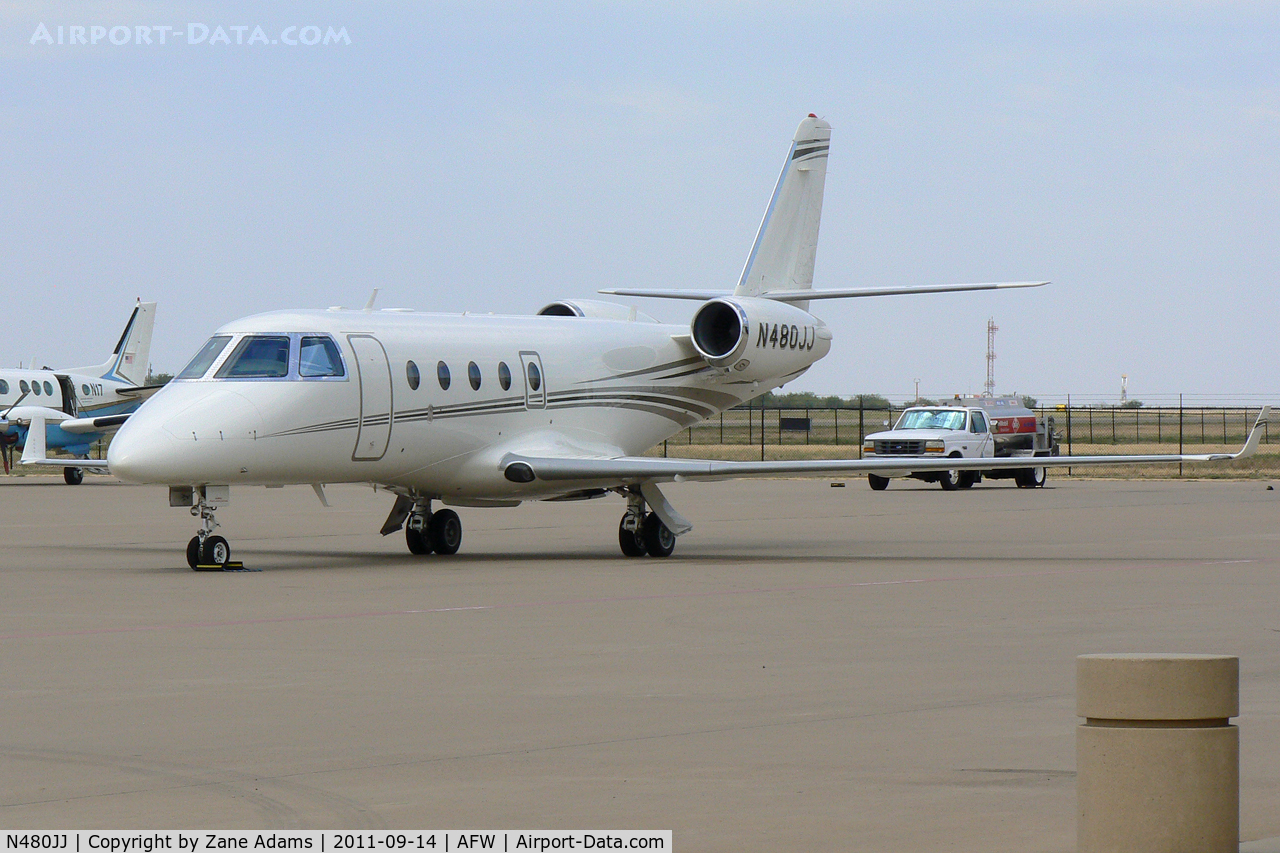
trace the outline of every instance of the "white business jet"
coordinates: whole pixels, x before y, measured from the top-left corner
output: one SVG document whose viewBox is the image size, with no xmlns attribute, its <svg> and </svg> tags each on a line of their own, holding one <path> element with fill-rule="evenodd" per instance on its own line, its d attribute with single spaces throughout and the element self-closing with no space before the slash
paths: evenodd
<svg viewBox="0 0 1280 853">
<path fill-rule="evenodd" d="M 627 502 L 617 535 L 626 556 L 669 556 L 678 537 L 692 528 L 660 492 L 660 482 L 787 475 L 847 475 L 898 472 L 892 462 L 853 460 L 741 462 L 646 457 L 641 454 L 672 434 L 792 380 L 829 351 L 833 334 L 807 307 L 815 299 L 1038 286 L 1046 282 L 946 285 L 899 289 L 816 291 L 811 288 L 828 152 L 830 125 L 810 114 L 799 126 L 737 287 L 732 293 L 613 290 L 613 294 L 702 300 L 689 326 L 663 325 L 630 307 L 595 301 L 555 301 L 535 316 L 472 316 L 373 311 L 336 309 L 273 312 L 238 320 L 220 328 L 182 372 L 122 427 L 108 450 L 110 470 L 125 481 L 170 485 L 170 506 L 189 506 L 202 523 L 186 550 L 193 567 L 226 565 L 232 552 L 225 538 L 214 534 L 216 509 L 229 500 L 230 485 L 312 484 L 323 504 L 323 483 L 377 483 L 398 496 L 381 533 L 404 529 L 412 554 L 455 554 L 463 533 L 457 512 L 432 506 L 511 507 L 527 500 L 575 500 L 617 495 Z M 1225 459 L 1228 455 L 1153 457 L 1064 457 L 1036 461 L 1042 465 Z M 938 460 L 911 459 L 910 470 L 1027 466 L 1026 460 Z M 1256 430 L 1242 454 L 1257 446 Z"/>
<path fill-rule="evenodd" d="M 0 369 L 0 456 L 6 474 L 12 466 L 13 450 L 23 449 L 22 465 L 62 468 L 65 481 L 73 486 L 83 481 L 83 468 L 106 468 L 106 462 L 87 459 L 93 443 L 117 429 L 156 388 L 144 388 L 155 318 L 156 302 L 137 302 L 115 348 L 103 364 L 59 369 Z M 59 449 L 75 458 L 46 458 L 49 449 Z"/>
</svg>

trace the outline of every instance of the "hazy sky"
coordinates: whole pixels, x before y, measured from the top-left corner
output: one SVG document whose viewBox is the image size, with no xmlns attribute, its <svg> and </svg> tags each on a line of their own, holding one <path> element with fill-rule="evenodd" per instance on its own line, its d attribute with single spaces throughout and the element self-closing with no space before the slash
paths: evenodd
<svg viewBox="0 0 1280 853">
<path fill-rule="evenodd" d="M 175 372 L 219 324 L 278 307 L 362 306 L 376 285 L 380 307 L 532 313 L 554 298 L 591 297 L 598 287 L 733 287 L 798 121 L 812 111 L 834 126 L 815 282 L 818 288 L 1051 278 L 1042 290 L 850 300 L 813 304 L 836 334 L 831 354 L 788 390 L 909 396 L 982 391 L 988 317 L 998 322 L 996 390 L 1085 401 L 1115 400 L 1126 372 L 1131 397 L 1161 403 L 1183 392 L 1200 399 L 1280 402 L 1276 352 L 1280 231 L 1280 6 L 1274 3 L 1054 3 L 271 3 L 0 3 L 0 267 L 6 293 L 0 364 L 99 362 L 112 347 L 135 297 L 159 301 L 154 369 Z M 686 323 L 696 303 L 644 300 L 641 308 L 666 321 Z M 75 26 L 104 28 L 98 44 L 55 44 Z M 312 40 L 332 29 L 347 36 L 309 46 L 258 41 Z M 138 44 L 138 27 L 152 27 L 152 44 Z"/>
</svg>

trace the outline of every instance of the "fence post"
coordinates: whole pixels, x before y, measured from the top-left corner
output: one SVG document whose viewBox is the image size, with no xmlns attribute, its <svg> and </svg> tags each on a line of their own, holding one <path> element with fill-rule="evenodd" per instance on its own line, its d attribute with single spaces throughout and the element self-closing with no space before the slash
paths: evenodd
<svg viewBox="0 0 1280 853">
<path fill-rule="evenodd" d="M 1180 392 L 1179 399 L 1179 453 L 1181 456 L 1184 452 L 1183 428 L 1184 424 L 1183 394 Z M 1183 477 L 1183 464 L 1180 460 L 1179 465 L 1179 477 Z"/>
<path fill-rule="evenodd" d="M 858 397 L 859 407 L 858 432 L 858 443 L 859 451 L 858 458 L 863 459 L 862 450 L 865 438 L 864 423 L 864 415 L 865 411 L 864 404 L 864 397 L 861 393 Z"/>
<path fill-rule="evenodd" d="M 762 402 L 761 415 L 761 420 L 760 439 L 761 443 L 760 448 L 760 457 L 761 461 L 765 461 L 765 444 L 766 440 L 765 423 L 765 408 Z"/>
<path fill-rule="evenodd" d="M 1072 412 L 1070 395 L 1068 393 L 1067 398 L 1067 433 L 1068 455 L 1072 455 Z M 1069 465 L 1067 471 L 1068 476 L 1072 475 L 1072 470 Z"/>
</svg>

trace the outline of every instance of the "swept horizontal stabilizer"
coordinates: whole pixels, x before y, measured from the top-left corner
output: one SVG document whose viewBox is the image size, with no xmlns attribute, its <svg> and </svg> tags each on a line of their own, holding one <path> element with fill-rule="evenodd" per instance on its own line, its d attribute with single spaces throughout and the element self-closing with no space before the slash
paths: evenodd
<svg viewBox="0 0 1280 853">
<path fill-rule="evenodd" d="M 806 302 L 810 300 L 923 294 L 1025 288 L 1045 286 L 1050 281 L 1027 281 L 1023 282 L 994 282 L 914 286 L 898 288 L 865 288 L 763 292 L 756 295 L 761 298 L 785 302 Z M 625 289 L 602 289 L 598 293 L 620 296 L 697 300 L 703 300 L 733 296 L 729 293 L 720 291 Z"/>
</svg>

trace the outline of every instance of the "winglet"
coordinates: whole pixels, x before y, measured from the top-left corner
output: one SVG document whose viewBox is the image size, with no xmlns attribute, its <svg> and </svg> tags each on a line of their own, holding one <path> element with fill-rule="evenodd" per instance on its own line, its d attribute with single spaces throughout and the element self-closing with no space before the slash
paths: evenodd
<svg viewBox="0 0 1280 853">
<path fill-rule="evenodd" d="M 1263 406 L 1242 450 L 1230 458 L 1237 459 L 1247 458 L 1255 454 L 1258 448 L 1264 429 L 1268 423 L 1271 406 Z"/>
</svg>

